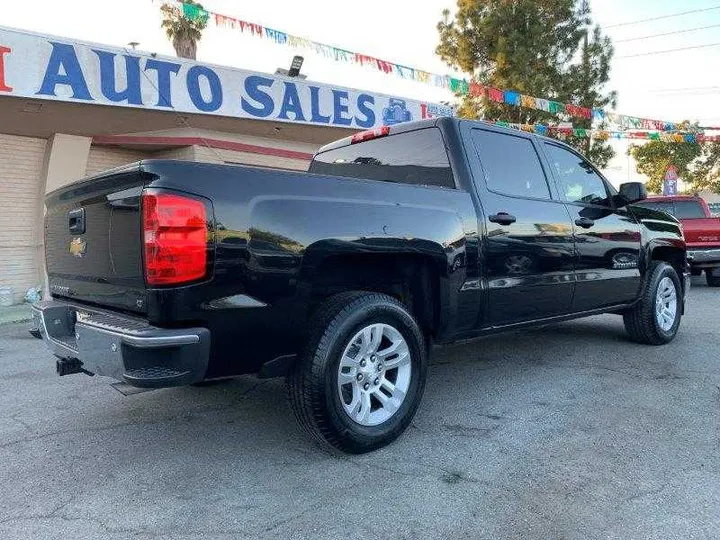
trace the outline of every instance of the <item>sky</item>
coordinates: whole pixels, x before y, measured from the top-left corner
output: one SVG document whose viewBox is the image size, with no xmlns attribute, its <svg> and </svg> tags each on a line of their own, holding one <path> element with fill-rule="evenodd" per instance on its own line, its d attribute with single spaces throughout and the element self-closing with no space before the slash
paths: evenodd
<svg viewBox="0 0 720 540">
<path fill-rule="evenodd" d="M 594 19 L 614 41 L 615 51 L 609 89 L 617 90 L 619 96 L 617 112 L 667 121 L 696 120 L 705 125 L 720 125 L 720 0 L 590 0 Z M 438 38 L 436 27 L 444 8 L 455 9 L 454 0 L 364 0 L 356 2 L 341 2 L 337 0 L 203 0 L 206 9 L 356 52 L 436 73 L 454 74 L 434 53 Z M 138 41 L 140 50 L 172 55 L 175 51 L 160 29 L 159 2 L 150 0 L 21 0 L 5 0 L 1 25 L 44 33 L 119 46 Z M 210 24 L 198 48 L 198 61 L 272 73 L 278 67 L 288 67 L 295 52 L 291 48 Z M 453 101 L 449 91 L 349 64 L 343 64 L 306 52 L 302 71 L 311 80 L 430 101 Z M 626 154 L 627 141 L 615 141 L 616 157 L 604 171 L 613 183 L 640 179 Z M 634 55 L 713 43 L 718 46 L 642 56 Z M 706 8 L 719 8 L 675 17 L 668 17 L 636 24 L 625 23 Z M 647 36 L 710 26 L 710 28 L 658 37 Z"/>
</svg>

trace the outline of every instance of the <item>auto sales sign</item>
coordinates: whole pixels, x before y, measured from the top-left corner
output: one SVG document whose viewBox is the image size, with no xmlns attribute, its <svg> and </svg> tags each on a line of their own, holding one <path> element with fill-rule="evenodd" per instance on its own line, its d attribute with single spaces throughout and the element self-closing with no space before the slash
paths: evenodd
<svg viewBox="0 0 720 540">
<path fill-rule="evenodd" d="M 357 90 L 314 83 L 290 78 L 210 65 L 189 60 L 144 54 L 135 51 L 72 41 L 0 27 L 0 95 L 106 105 L 288 122 L 293 122 L 365 129 L 417 119 L 451 115 L 453 111 L 450 107 Z"/>
</svg>

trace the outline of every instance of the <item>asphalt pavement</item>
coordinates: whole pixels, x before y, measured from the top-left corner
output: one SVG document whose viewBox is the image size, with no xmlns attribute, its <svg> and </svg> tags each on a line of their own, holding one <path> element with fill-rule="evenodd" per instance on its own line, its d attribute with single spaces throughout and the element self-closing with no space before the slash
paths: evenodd
<svg viewBox="0 0 720 540">
<path fill-rule="evenodd" d="M 322 451 L 299 429 L 286 402 L 283 381 L 241 378 L 216 387 L 167 389 L 125 397 L 109 386 L 110 380 L 79 375 L 57 378 L 53 358 L 42 343 L 28 336 L 25 323 L 0 327 L 0 539 L 64 539 L 335 538 L 608 539 L 720 539 L 720 291 L 707 288 L 702 280 L 695 280 L 679 336 L 665 347 L 640 346 L 626 340 L 620 316 L 603 316 L 452 346 L 434 352 L 425 397 L 411 428 L 394 445 L 364 456 L 337 457 Z"/>
</svg>

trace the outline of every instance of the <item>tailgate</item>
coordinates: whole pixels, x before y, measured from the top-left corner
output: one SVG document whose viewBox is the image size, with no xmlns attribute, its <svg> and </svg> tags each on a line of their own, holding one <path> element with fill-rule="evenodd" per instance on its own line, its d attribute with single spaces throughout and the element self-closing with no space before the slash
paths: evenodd
<svg viewBox="0 0 720 540">
<path fill-rule="evenodd" d="M 145 285 L 142 258 L 142 222 L 140 202 L 146 175 L 141 172 L 140 163 L 110 171 L 51 193 L 46 197 L 45 240 L 46 262 L 51 295 L 142 313 L 146 312 L 145 297 Z"/>
<path fill-rule="evenodd" d="M 710 248 L 720 248 L 720 218 L 698 218 L 696 219 L 683 219 L 681 220 L 686 241 L 689 247 L 701 248 L 705 247 Z"/>
</svg>

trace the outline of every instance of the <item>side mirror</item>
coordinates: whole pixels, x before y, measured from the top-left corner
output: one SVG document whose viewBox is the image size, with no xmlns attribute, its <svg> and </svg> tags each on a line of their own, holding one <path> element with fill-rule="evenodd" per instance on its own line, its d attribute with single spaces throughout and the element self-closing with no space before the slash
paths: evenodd
<svg viewBox="0 0 720 540">
<path fill-rule="evenodd" d="M 643 200 L 647 198 L 647 190 L 645 184 L 640 182 L 630 182 L 628 183 L 624 183 L 620 185 L 619 193 L 625 204 L 631 204 Z"/>
</svg>

